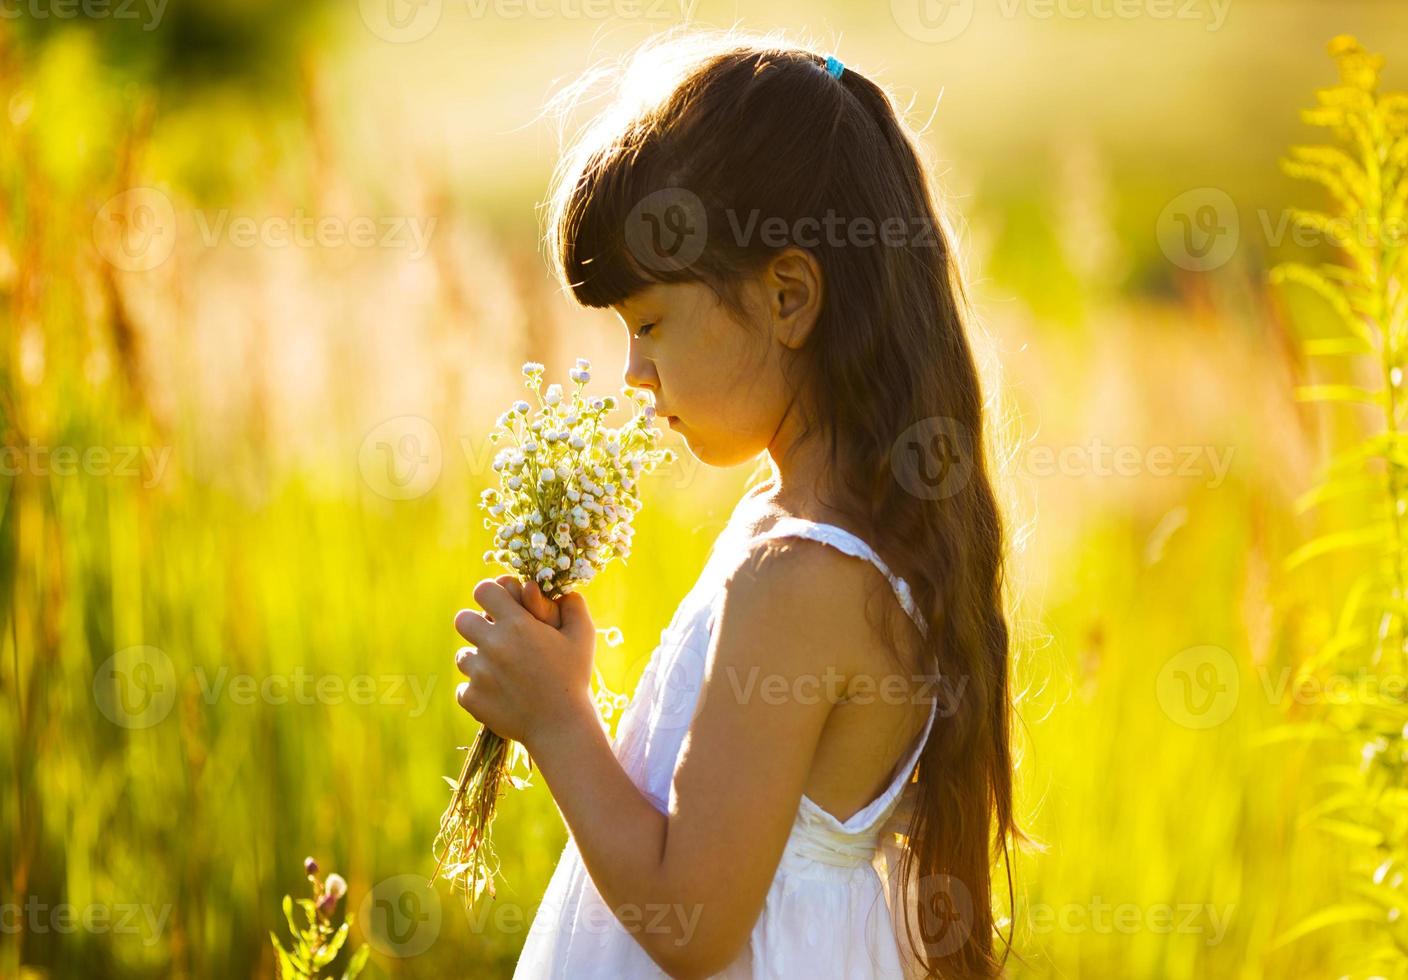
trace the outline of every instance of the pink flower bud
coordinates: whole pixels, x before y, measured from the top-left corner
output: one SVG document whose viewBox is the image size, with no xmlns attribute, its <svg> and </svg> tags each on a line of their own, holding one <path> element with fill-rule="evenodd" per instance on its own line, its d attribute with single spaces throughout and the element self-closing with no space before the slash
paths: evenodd
<svg viewBox="0 0 1408 980">
<path fill-rule="evenodd" d="M 310 856 L 305 859 L 304 866 L 305 873 L 311 876 L 317 874 L 318 869 L 318 865 L 314 858 Z"/>
<path fill-rule="evenodd" d="M 325 892 L 332 897 L 334 901 L 340 899 L 346 892 L 347 885 L 342 876 L 336 873 L 332 873 L 328 875 L 325 884 Z"/>
</svg>

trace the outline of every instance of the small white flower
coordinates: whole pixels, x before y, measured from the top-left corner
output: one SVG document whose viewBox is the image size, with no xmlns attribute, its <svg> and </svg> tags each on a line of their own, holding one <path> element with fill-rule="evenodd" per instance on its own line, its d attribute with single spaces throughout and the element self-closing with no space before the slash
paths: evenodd
<svg viewBox="0 0 1408 980">
<path fill-rule="evenodd" d="M 325 892 L 330 895 L 336 900 L 341 898 L 346 892 L 347 887 L 345 879 L 339 874 L 335 873 L 330 873 L 325 880 Z"/>
<path fill-rule="evenodd" d="M 534 548 L 541 548 L 547 545 L 547 538 L 545 534 L 541 532 L 534 532 L 529 539 Z"/>
<path fill-rule="evenodd" d="M 551 579 L 555 574 L 552 568 L 545 567 L 539 570 L 536 577 L 540 582 Z"/>
<path fill-rule="evenodd" d="M 508 485 L 511 490 L 518 491 L 522 486 L 523 482 L 521 476 L 513 476 L 508 480 Z"/>
<path fill-rule="evenodd" d="M 570 444 L 573 449 L 580 450 L 584 448 L 586 444 L 585 440 L 580 436 L 573 436 L 570 441 Z"/>
<path fill-rule="evenodd" d="M 570 566 L 571 562 L 568 556 L 562 555 L 557 558 L 556 567 L 562 570 L 567 570 Z"/>
<path fill-rule="evenodd" d="M 557 466 L 556 471 L 556 476 L 564 481 L 571 476 L 571 469 L 567 464 L 563 463 Z"/>
<path fill-rule="evenodd" d="M 543 364 L 536 362 L 531 361 L 523 363 L 522 372 L 525 377 L 531 377 L 542 374 L 545 369 Z"/>
<path fill-rule="evenodd" d="M 513 406 L 513 410 L 518 414 L 525 416 L 527 415 L 530 409 L 529 403 L 524 400 L 517 400 Z"/>
<path fill-rule="evenodd" d="M 585 358 L 580 357 L 575 360 L 575 365 L 578 369 L 585 370 L 589 370 L 591 365 L 589 360 Z"/>
<path fill-rule="evenodd" d="M 555 383 L 548 386 L 544 399 L 545 403 L 550 406 L 555 406 L 561 401 L 563 389 L 561 385 Z"/>
</svg>

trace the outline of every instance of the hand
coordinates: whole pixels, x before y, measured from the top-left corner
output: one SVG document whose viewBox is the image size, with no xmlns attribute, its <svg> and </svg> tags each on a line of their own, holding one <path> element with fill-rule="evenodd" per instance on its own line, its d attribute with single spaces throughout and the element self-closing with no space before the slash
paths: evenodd
<svg viewBox="0 0 1408 980">
<path fill-rule="evenodd" d="M 577 592 L 549 601 L 533 581 L 521 586 L 511 575 L 479 581 L 472 594 L 487 616 L 469 608 L 458 611 L 454 627 L 471 645 L 457 650 L 456 665 L 470 680 L 457 686 L 456 698 L 461 706 L 497 734 L 521 742 L 530 749 L 544 731 L 596 718 L 590 688 L 596 631 L 583 597 Z M 561 627 L 557 629 L 542 620 L 555 616 Z"/>
<path fill-rule="evenodd" d="M 532 588 L 525 594 L 523 581 L 516 576 L 509 574 L 499 576 L 496 581 L 501 585 L 522 605 L 539 620 L 557 629 L 563 625 L 559 606 L 544 595 L 534 582 Z"/>
</svg>

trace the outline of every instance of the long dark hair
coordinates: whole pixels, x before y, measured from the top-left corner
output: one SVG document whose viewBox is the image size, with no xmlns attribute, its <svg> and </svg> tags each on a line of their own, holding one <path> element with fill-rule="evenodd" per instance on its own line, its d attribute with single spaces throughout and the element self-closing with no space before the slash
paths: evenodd
<svg viewBox="0 0 1408 980">
<path fill-rule="evenodd" d="M 701 282 L 741 313 L 737 283 L 787 244 L 808 248 L 824 270 L 825 304 L 808 340 L 789 365 L 808 431 L 826 438 L 839 510 L 863 522 L 876 549 L 905 580 L 930 626 L 920 660 L 959 693 L 933 727 L 916 770 L 917 795 L 899 868 L 905 942 L 930 977 L 990 977 L 1000 973 L 1011 944 L 997 957 L 990 877 L 1000 851 L 1012 906 L 1011 845 L 1028 840 L 1014 821 L 1008 626 L 1004 608 L 1004 528 L 983 445 L 983 394 L 965 327 L 966 296 L 951 243 L 911 133 L 886 91 L 849 66 L 836 77 L 819 54 L 763 39 L 692 32 L 658 38 L 635 57 L 616 104 L 581 135 L 556 172 L 547 223 L 547 246 L 574 298 L 588 307 L 608 307 L 655 282 Z M 762 229 L 786 229 L 783 243 Z"/>
</svg>

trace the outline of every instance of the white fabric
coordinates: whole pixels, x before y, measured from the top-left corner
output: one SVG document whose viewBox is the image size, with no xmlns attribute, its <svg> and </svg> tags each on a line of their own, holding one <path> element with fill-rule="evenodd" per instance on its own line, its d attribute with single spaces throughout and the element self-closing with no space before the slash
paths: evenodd
<svg viewBox="0 0 1408 980">
<path fill-rule="evenodd" d="M 901 828 L 899 807 L 912 801 L 906 788 L 935 718 L 936 702 L 918 739 L 885 792 L 843 823 L 804 795 L 783 856 L 746 949 L 719 977 L 729 979 L 843 977 L 853 980 L 896 978 L 908 973 L 892 915 L 894 831 Z M 739 519 L 746 496 L 716 540 L 698 581 L 681 602 L 648 663 L 632 701 L 622 719 L 613 748 L 630 779 L 655 806 L 665 813 L 677 757 L 697 704 L 714 617 L 721 605 L 724 583 L 757 542 L 778 536 L 814 539 L 873 563 L 887 576 L 906 611 L 927 631 L 922 614 L 914 607 L 907 583 L 892 574 L 871 547 L 843 528 L 792 517 L 781 518 L 764 533 L 748 538 Z M 569 838 L 531 927 L 514 975 L 517 980 L 628 980 L 666 976 L 611 913 L 587 873 L 574 841 Z M 662 913 L 678 924 L 677 913 L 643 909 L 637 919 L 643 926 Z"/>
</svg>

